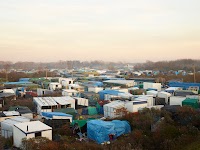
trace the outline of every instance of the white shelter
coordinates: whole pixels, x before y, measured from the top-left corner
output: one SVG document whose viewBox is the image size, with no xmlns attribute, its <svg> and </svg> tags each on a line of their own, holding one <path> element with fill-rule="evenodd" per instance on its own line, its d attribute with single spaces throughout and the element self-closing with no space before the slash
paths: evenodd
<svg viewBox="0 0 200 150">
<path fill-rule="evenodd" d="M 1 134 L 4 138 L 8 138 L 12 136 L 13 136 L 13 126 L 18 123 L 25 122 L 30 122 L 30 119 L 24 117 L 18 116 L 16 117 L 10 118 L 5 120 L 1 122 Z"/>
<path fill-rule="evenodd" d="M 71 89 L 63 89 L 62 92 L 62 96 L 77 96 L 79 93 L 77 90 Z"/>
<path fill-rule="evenodd" d="M 50 140 L 52 140 L 52 128 L 43 123 L 39 121 L 31 121 L 33 122 L 28 122 L 18 123 L 14 125 L 13 130 L 13 140 L 14 146 L 19 147 L 20 147 L 23 138 L 29 139 L 30 138 L 41 137 L 45 137 L 49 139 Z"/>
<path fill-rule="evenodd" d="M 133 100 L 135 101 L 130 101 L 126 103 L 125 102 L 125 107 L 127 110 L 127 111 L 131 112 L 135 113 L 133 112 L 138 112 L 138 110 L 140 110 L 148 106 L 147 103 L 147 101 L 140 100 L 142 101 L 138 100 Z"/>
<path fill-rule="evenodd" d="M 56 103 L 52 97 L 35 97 L 34 96 L 33 101 L 37 108 L 37 113 L 40 114 L 42 113 L 40 112 L 52 112 L 53 109 L 56 109 L 58 104 Z"/>
<path fill-rule="evenodd" d="M 178 105 L 182 106 L 182 101 L 186 99 L 186 97 L 178 96 L 173 96 L 171 97 L 170 98 L 170 103 L 168 104 L 173 105 Z"/>
<path fill-rule="evenodd" d="M 77 100 L 77 104 L 83 106 L 89 106 L 89 102 L 88 99 L 84 98 L 76 97 L 72 97 Z"/>
<path fill-rule="evenodd" d="M 157 96 L 160 98 L 164 98 L 165 99 L 165 103 L 168 104 L 169 102 L 170 96 L 171 98 L 171 94 L 167 92 L 162 91 L 157 93 L 159 94 Z"/>
<path fill-rule="evenodd" d="M 145 90 L 150 89 L 156 89 L 157 91 L 161 91 L 161 85 L 162 87 L 161 83 L 153 83 L 147 82 L 143 82 L 143 87 Z"/>
<path fill-rule="evenodd" d="M 117 109 L 120 109 L 125 107 L 124 102 L 117 100 L 119 101 L 114 101 L 110 103 L 106 104 L 103 106 L 104 110 L 104 117 L 109 118 L 115 118 L 120 116 L 123 114 L 117 113 Z"/>
<path fill-rule="evenodd" d="M 60 83 L 56 82 L 52 82 L 50 83 L 49 84 L 49 90 L 54 91 L 60 89 L 62 89 L 62 85 Z"/>
<path fill-rule="evenodd" d="M 74 108 L 75 110 L 75 99 L 69 96 L 66 96 L 62 97 L 50 97 L 58 104 L 58 108 Z"/>
</svg>

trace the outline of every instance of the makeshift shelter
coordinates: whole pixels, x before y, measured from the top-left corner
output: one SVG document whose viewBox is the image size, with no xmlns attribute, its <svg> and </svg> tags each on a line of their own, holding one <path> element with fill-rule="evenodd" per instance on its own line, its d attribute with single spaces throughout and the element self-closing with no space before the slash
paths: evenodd
<svg viewBox="0 0 200 150">
<path fill-rule="evenodd" d="M 88 108 L 83 108 L 82 111 L 82 113 L 80 114 L 84 115 L 88 115 Z"/>
<path fill-rule="evenodd" d="M 35 97 L 34 96 L 33 101 L 36 107 L 38 115 L 39 114 L 41 114 L 43 112 L 53 112 L 51 111 L 55 109 L 59 106 L 58 105 L 55 100 L 51 97 Z"/>
<path fill-rule="evenodd" d="M 119 109 L 121 109 L 125 108 L 124 102 L 120 101 L 113 101 L 113 102 L 106 104 L 103 106 L 104 112 L 104 117 L 109 118 L 114 118 L 122 116 L 122 113 L 116 111 Z"/>
<path fill-rule="evenodd" d="M 124 134 L 130 133 L 131 132 L 131 128 L 128 122 L 126 121 L 114 120 L 111 122 L 115 124 L 116 137 L 117 136 L 118 137 Z"/>
<path fill-rule="evenodd" d="M 65 108 L 61 109 L 54 109 L 54 112 L 61 112 L 67 114 L 69 114 L 73 116 L 73 120 L 76 116 L 77 115 L 77 111 L 73 108 Z"/>
<path fill-rule="evenodd" d="M 98 114 L 104 114 L 104 111 L 102 106 L 98 103 L 97 102 L 96 107 Z"/>
<path fill-rule="evenodd" d="M 88 114 L 91 115 L 97 115 L 98 113 L 96 107 L 88 107 Z"/>
<path fill-rule="evenodd" d="M 24 106 L 13 106 L 9 108 L 9 111 L 15 111 L 19 112 L 20 116 L 27 117 L 25 118 L 33 119 L 33 113 L 32 112 L 28 107 Z"/>
<path fill-rule="evenodd" d="M 179 90 L 181 91 L 176 91 L 174 92 L 174 96 L 181 96 L 186 97 L 188 95 L 196 95 L 193 91 L 187 90 Z"/>
<path fill-rule="evenodd" d="M 98 144 L 112 140 L 111 138 L 110 140 L 110 135 L 113 135 L 115 139 L 116 138 L 121 135 L 123 134 L 127 134 L 131 132 L 131 129 L 129 123 L 125 121 L 116 120 L 112 121 L 93 120 L 87 122 L 87 134 L 88 138 L 97 142 Z"/>
<path fill-rule="evenodd" d="M 24 138 L 26 139 L 38 137 L 45 137 L 49 139 L 50 140 L 52 140 L 52 128 L 39 121 L 31 121 L 33 122 L 28 122 L 18 123 L 14 125 L 13 130 L 13 140 L 14 146 L 19 147 L 20 147 L 22 143 L 22 139 Z"/>
<path fill-rule="evenodd" d="M 145 90 L 150 89 L 150 90 L 155 89 L 158 91 L 161 91 L 161 83 L 154 83 L 144 82 L 143 84 L 144 86 L 143 87 Z"/>
<path fill-rule="evenodd" d="M 4 138 L 8 138 L 12 136 L 13 136 L 13 128 L 15 124 L 25 122 L 30 122 L 30 119 L 24 117 L 18 116 L 16 117 L 12 117 L 14 118 L 7 119 L 1 122 L 1 136 L 6 137 Z"/>
<path fill-rule="evenodd" d="M 187 98 L 180 96 L 174 96 L 170 97 L 170 100 L 169 105 L 178 105 L 182 106 L 182 101 L 183 101 Z"/>
<path fill-rule="evenodd" d="M 126 103 L 125 104 L 125 109 L 126 107 L 127 111 L 131 112 L 135 112 L 133 113 L 137 112 L 142 109 L 148 106 L 147 103 L 147 101 L 143 100 L 133 100 L 135 101 L 130 101 Z"/>
<path fill-rule="evenodd" d="M 99 91 L 99 94 L 100 100 L 109 100 L 108 97 L 111 98 L 113 96 L 118 96 L 119 94 L 120 93 L 125 93 L 123 92 L 118 92 L 120 91 L 114 90 L 101 90 L 103 91 Z"/>
<path fill-rule="evenodd" d="M 192 106 L 190 107 L 197 109 L 195 108 L 199 108 L 199 103 L 198 99 L 194 99 L 186 98 L 183 102 L 182 100 L 182 105 L 185 106 Z"/>
<path fill-rule="evenodd" d="M 168 104 L 169 104 L 169 99 L 170 101 L 171 94 L 167 92 L 162 91 L 160 92 L 159 92 L 157 96 L 160 98 L 165 98 L 165 103 Z"/>
<path fill-rule="evenodd" d="M 60 112 L 42 112 L 42 116 L 47 119 L 66 119 L 70 121 L 71 122 L 72 122 L 73 116 L 72 115 Z"/>
<path fill-rule="evenodd" d="M 153 97 L 157 97 L 158 93 L 159 92 L 154 90 L 150 90 L 145 93 L 148 95 L 153 95 Z"/>
</svg>

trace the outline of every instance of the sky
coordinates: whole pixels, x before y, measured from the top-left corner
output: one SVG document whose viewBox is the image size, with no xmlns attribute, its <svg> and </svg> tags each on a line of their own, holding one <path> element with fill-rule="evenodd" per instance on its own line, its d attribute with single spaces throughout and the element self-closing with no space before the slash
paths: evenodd
<svg viewBox="0 0 200 150">
<path fill-rule="evenodd" d="M 71 60 L 90 61 L 94 60 L 132 62 L 144 62 L 148 60 L 154 61 L 184 59 L 186 58 L 193 59 L 200 59 L 200 0 L 0 0 L 0 61 L 10 61 L 14 62 L 23 61 L 48 62 L 64 60 Z"/>
</svg>

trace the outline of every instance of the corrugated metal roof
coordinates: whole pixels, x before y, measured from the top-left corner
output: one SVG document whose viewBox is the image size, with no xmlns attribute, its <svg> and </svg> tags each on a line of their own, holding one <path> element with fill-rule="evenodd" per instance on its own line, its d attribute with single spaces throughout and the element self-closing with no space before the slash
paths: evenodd
<svg viewBox="0 0 200 150">
<path fill-rule="evenodd" d="M 110 83 L 119 84 L 123 85 L 134 84 L 134 80 L 109 80 L 105 81 L 102 82 L 106 83 Z"/>
<path fill-rule="evenodd" d="M 3 113 L 7 116 L 19 116 L 20 115 L 19 112 L 15 111 L 3 111 Z"/>
<path fill-rule="evenodd" d="M 105 106 L 115 108 L 121 108 L 125 106 L 124 104 L 126 104 L 124 102 L 120 101 L 113 101 L 113 102 L 103 105 Z"/>
<path fill-rule="evenodd" d="M 59 104 L 64 105 L 71 104 L 71 102 L 74 102 L 75 104 L 75 99 L 69 96 L 66 96 L 62 97 L 52 97 L 52 99 L 53 99 Z"/>
<path fill-rule="evenodd" d="M 34 100 L 38 105 L 43 106 L 56 106 L 57 104 L 53 98 L 51 97 L 34 97 Z"/>
<path fill-rule="evenodd" d="M 26 122 L 30 122 L 30 119 L 26 118 L 27 117 L 18 116 L 16 117 L 7 119 L 3 121 L 4 124 L 13 125 L 19 123 Z"/>
</svg>

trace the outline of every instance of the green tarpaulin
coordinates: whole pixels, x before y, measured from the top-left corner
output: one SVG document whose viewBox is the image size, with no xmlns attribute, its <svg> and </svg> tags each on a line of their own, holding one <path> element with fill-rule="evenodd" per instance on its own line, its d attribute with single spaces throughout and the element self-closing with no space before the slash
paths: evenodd
<svg viewBox="0 0 200 150">
<path fill-rule="evenodd" d="M 88 114 L 91 115 L 97 115 L 98 113 L 96 107 L 88 107 Z"/>
<path fill-rule="evenodd" d="M 193 108 L 199 108 L 199 103 L 198 99 L 186 98 L 183 102 L 182 100 L 182 105 L 185 106 L 191 106 Z"/>
</svg>

